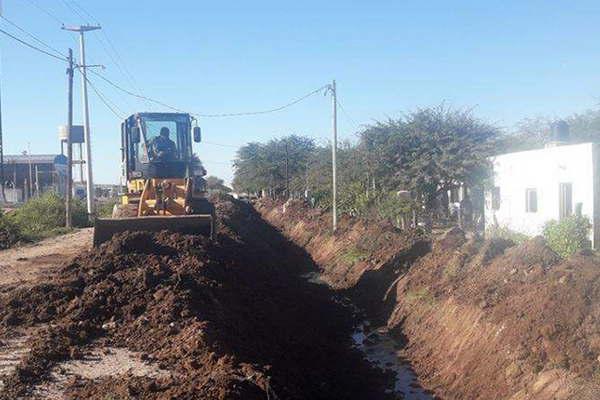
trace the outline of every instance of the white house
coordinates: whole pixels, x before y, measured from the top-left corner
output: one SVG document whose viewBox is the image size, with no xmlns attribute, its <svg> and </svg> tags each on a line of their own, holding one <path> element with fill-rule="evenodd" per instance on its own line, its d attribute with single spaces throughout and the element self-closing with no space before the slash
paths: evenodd
<svg viewBox="0 0 600 400">
<path fill-rule="evenodd" d="M 589 218 L 593 225 L 590 239 L 596 248 L 600 243 L 600 226 L 599 222 L 600 210 L 600 171 L 598 161 L 600 148 L 598 144 L 590 143 L 569 145 L 550 145 L 542 149 L 505 154 L 493 158 L 494 180 L 494 188 L 486 195 L 485 208 L 485 220 L 486 228 L 496 225 L 529 235 L 537 235 L 542 233 L 544 223 L 552 219 L 559 220 L 578 211 Z"/>
</svg>

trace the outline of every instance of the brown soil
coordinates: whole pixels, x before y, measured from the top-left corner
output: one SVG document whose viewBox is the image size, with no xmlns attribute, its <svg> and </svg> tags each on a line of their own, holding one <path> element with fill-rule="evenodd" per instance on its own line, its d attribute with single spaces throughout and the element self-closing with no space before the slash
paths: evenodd
<svg viewBox="0 0 600 400">
<path fill-rule="evenodd" d="M 7 250 L 0 250 L 0 290 L 7 285 L 26 284 L 48 274 L 56 269 L 62 264 L 81 252 L 90 248 L 92 240 L 92 229 L 82 229 L 65 235 L 49 238 L 36 243 L 18 246 Z"/>
<path fill-rule="evenodd" d="M 63 361 L 82 358 L 92 342 L 138 352 L 145 361 L 169 373 L 157 376 L 116 375 L 92 379 L 83 377 L 69 379 L 62 391 L 67 398 L 206 399 L 387 399 L 384 390 L 391 379 L 370 366 L 350 344 L 350 333 L 356 321 L 348 308 L 336 302 L 327 288 L 306 282 L 298 274 L 311 265 L 311 260 L 302 250 L 289 243 L 263 221 L 249 206 L 226 199 L 216 199 L 217 213 L 220 217 L 218 237 L 213 243 L 204 238 L 172 234 L 124 233 L 94 251 L 86 252 L 61 268 L 48 280 L 37 282 L 30 287 L 15 287 L 0 296 L 0 338 L 27 327 L 39 327 L 28 343 L 30 350 L 12 373 L 4 379 L 6 384 L 0 395 L 2 399 L 32 396 L 35 386 L 50 378 L 52 367 Z"/>
<path fill-rule="evenodd" d="M 430 244 L 412 232 L 403 233 L 382 224 L 367 224 L 359 220 L 342 219 L 340 232 L 334 237 L 329 230 L 331 216 L 295 203 L 285 205 L 263 202 L 259 207 L 262 215 L 297 243 L 305 247 L 320 265 L 322 276 L 334 287 L 349 293 L 374 319 L 386 324 L 406 346 L 406 351 L 423 383 L 441 397 L 451 399 L 600 399 L 600 256 L 584 252 L 562 261 L 539 237 L 518 246 L 506 240 L 466 240 L 461 230 L 453 229 Z"/>
</svg>

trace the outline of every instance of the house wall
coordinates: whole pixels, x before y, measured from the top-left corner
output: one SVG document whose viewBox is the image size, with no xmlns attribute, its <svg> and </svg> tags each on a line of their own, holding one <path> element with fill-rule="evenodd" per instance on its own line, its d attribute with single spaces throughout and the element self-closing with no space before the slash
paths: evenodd
<svg viewBox="0 0 600 400">
<path fill-rule="evenodd" d="M 572 195 L 573 213 L 577 203 L 582 203 L 582 213 L 593 221 L 594 215 L 594 152 L 592 143 L 575 144 L 501 155 L 494 158 L 494 186 L 500 187 L 500 208 L 493 211 L 491 193 L 486 193 L 485 212 L 486 229 L 495 224 L 529 235 L 537 235 L 542 233 L 544 223 L 549 220 L 559 218 L 559 184 L 570 182 L 572 186 Z M 537 188 L 537 212 L 526 212 L 526 188 Z"/>
</svg>

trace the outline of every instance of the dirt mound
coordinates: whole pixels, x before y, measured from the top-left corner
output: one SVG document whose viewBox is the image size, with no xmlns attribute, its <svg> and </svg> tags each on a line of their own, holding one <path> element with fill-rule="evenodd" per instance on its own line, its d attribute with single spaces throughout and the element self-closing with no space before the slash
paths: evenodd
<svg viewBox="0 0 600 400">
<path fill-rule="evenodd" d="M 600 387 L 597 382 L 600 348 L 600 274 L 598 257 L 580 255 L 564 261 L 548 248 L 540 237 L 516 246 L 506 240 L 469 241 L 462 245 L 456 242 L 454 246 L 434 245 L 432 252 L 416 262 L 398 284 L 396 299 L 397 305 L 387 324 L 410 338 L 409 351 L 420 373 L 427 378 L 429 385 L 444 388 L 441 393 L 452 398 L 579 399 L 600 397 Z"/>
<path fill-rule="evenodd" d="M 560 256 L 547 246 L 544 237 L 538 236 L 530 240 L 526 241 L 510 250 L 509 252 L 509 256 L 512 262 L 517 265 L 527 266 L 540 265 L 545 268 L 557 264 L 561 260 Z"/>
<path fill-rule="evenodd" d="M 50 366 L 62 360 L 80 357 L 92 342 L 142 353 L 146 362 L 154 363 L 171 374 L 167 377 L 118 376 L 93 380 L 76 378 L 64 390 L 69 398 L 104 399 L 108 397 L 148 399 L 305 399 L 384 398 L 385 375 L 371 369 L 358 352 L 350 348 L 350 332 L 355 322 L 349 310 L 334 301 L 327 289 L 304 282 L 287 265 L 302 262 L 282 238 L 242 204 L 220 198 L 216 209 L 220 216 L 218 239 L 212 243 L 203 238 L 175 234 L 123 233 L 96 250 L 82 255 L 64 267 L 48 282 L 26 289 L 15 289 L 0 297 L 0 330 L 5 332 L 26 327 L 40 327 L 27 357 L 8 378 L 0 398 L 11 399 L 30 393 L 33 383 L 46 379 Z"/>
</svg>

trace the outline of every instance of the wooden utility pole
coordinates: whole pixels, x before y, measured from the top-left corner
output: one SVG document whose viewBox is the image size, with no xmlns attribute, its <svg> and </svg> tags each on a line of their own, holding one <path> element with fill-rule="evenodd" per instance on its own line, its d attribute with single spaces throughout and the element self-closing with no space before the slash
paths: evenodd
<svg viewBox="0 0 600 400">
<path fill-rule="evenodd" d="M 333 132 L 332 151 L 332 228 L 335 233 L 337 229 L 337 97 L 336 82 L 334 79 L 330 88 L 332 95 L 332 128 Z"/>
<path fill-rule="evenodd" d="M 72 214 L 71 210 L 72 196 L 73 191 L 72 186 L 72 138 L 73 108 L 73 81 L 74 73 L 73 50 L 69 48 L 68 55 L 68 66 L 67 70 L 68 90 L 68 99 L 67 103 L 68 107 L 67 118 L 67 172 L 65 200 L 66 216 L 66 228 L 72 228 Z"/>
</svg>

